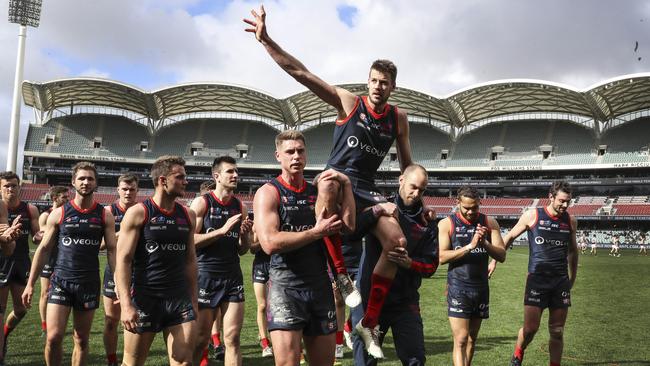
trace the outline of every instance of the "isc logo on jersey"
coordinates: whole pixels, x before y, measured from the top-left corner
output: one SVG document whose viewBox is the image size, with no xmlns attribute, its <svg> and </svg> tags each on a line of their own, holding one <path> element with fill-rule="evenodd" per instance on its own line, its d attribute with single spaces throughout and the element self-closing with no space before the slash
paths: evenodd
<svg viewBox="0 0 650 366">
<path fill-rule="evenodd" d="M 386 157 L 387 151 L 381 151 L 375 147 L 367 143 L 361 142 L 359 140 L 356 136 L 349 136 L 347 139 L 347 144 L 350 148 L 354 149 L 359 148 L 362 152 L 373 155 L 382 158 Z"/>
<path fill-rule="evenodd" d="M 77 245 L 99 246 L 100 244 L 100 240 L 96 239 L 71 238 L 66 236 L 61 239 L 61 242 L 64 246 Z"/>
<path fill-rule="evenodd" d="M 149 254 L 153 253 L 160 249 L 160 250 L 165 251 L 171 251 L 175 252 L 180 251 L 186 251 L 186 243 L 168 243 L 160 244 L 155 241 L 151 240 L 146 242 L 145 248 Z"/>
</svg>

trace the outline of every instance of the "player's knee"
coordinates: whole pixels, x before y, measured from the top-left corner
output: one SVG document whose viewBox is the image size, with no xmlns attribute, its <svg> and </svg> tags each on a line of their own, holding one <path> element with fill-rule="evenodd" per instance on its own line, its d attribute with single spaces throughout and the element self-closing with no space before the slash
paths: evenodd
<svg viewBox="0 0 650 366">
<path fill-rule="evenodd" d="M 240 347 L 240 332 L 229 332 L 225 337 L 224 341 L 226 348 L 231 347 L 231 349 L 239 349 Z"/>
<path fill-rule="evenodd" d="M 89 342 L 89 335 L 85 334 L 80 334 L 74 331 L 73 335 L 73 339 L 75 346 L 80 347 L 78 348 L 84 349 L 88 348 Z"/>
<path fill-rule="evenodd" d="M 454 336 L 454 342 L 457 347 L 464 348 L 468 345 L 469 339 L 469 335 L 468 333 L 463 331 L 458 331 Z"/>
<path fill-rule="evenodd" d="M 318 194 L 320 198 L 322 194 L 325 199 L 329 198 L 331 199 L 338 196 L 338 193 L 340 189 L 340 184 L 336 181 L 328 180 L 326 181 L 320 181 L 318 184 Z"/>
<path fill-rule="evenodd" d="M 52 330 L 48 329 L 47 336 L 47 342 L 50 347 L 56 347 L 61 345 L 64 337 L 65 332 L 57 329 L 56 330 Z"/>
<path fill-rule="evenodd" d="M 562 340 L 563 336 L 564 327 L 562 326 L 552 326 L 550 327 L 549 328 L 549 335 L 551 339 L 558 340 Z"/>
<path fill-rule="evenodd" d="M 104 325 L 105 323 L 105 329 L 108 331 L 115 331 L 120 320 L 112 316 L 106 315 L 105 316 L 105 320 Z"/>
<path fill-rule="evenodd" d="M 539 326 L 540 325 L 525 325 L 523 329 L 523 335 L 526 340 L 532 340 L 532 339 L 538 330 Z"/>
</svg>

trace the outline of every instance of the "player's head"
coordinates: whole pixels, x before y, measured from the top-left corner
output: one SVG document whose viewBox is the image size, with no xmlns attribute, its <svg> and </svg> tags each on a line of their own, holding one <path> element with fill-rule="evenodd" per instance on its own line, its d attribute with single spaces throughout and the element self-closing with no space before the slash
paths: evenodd
<svg viewBox="0 0 650 366">
<path fill-rule="evenodd" d="M 93 163 L 85 161 L 82 161 L 75 164 L 72 169 L 72 184 L 76 191 L 76 193 L 83 197 L 85 197 L 93 194 L 97 186 L 97 171 Z"/>
<path fill-rule="evenodd" d="M 204 181 L 200 186 L 200 195 L 203 195 L 215 189 L 216 185 L 214 180 L 210 180 L 208 181 Z"/>
<path fill-rule="evenodd" d="M 52 186 L 49 191 L 49 195 L 54 207 L 55 208 L 63 206 L 69 199 L 69 191 L 68 187 L 62 186 Z"/>
<path fill-rule="evenodd" d="M 382 59 L 373 62 L 370 68 L 368 80 L 368 88 L 369 98 L 372 103 L 376 105 L 381 105 L 387 102 L 392 92 L 396 86 L 397 69 L 394 63 L 388 60 Z"/>
<path fill-rule="evenodd" d="M 276 160 L 280 163 L 283 170 L 292 173 L 302 172 L 306 164 L 307 155 L 306 152 L 306 143 L 304 135 L 300 132 L 295 130 L 288 130 L 278 134 L 275 139 L 276 153 Z"/>
<path fill-rule="evenodd" d="M 458 189 L 457 193 L 457 197 L 458 211 L 462 216 L 462 217 L 471 222 L 473 222 L 478 218 L 480 205 L 480 194 L 476 188 L 468 186 L 463 186 Z"/>
<path fill-rule="evenodd" d="M 551 200 L 549 204 L 549 208 L 551 208 L 554 213 L 561 214 L 567 211 L 570 202 L 572 197 L 572 189 L 568 182 L 564 181 L 555 181 L 551 186 L 549 190 L 549 199 Z"/>
<path fill-rule="evenodd" d="M 6 201 L 15 199 L 19 199 L 20 191 L 20 179 L 17 174 L 12 171 L 6 171 L 4 172 L 0 172 L 0 183 L 2 199 Z"/>
<path fill-rule="evenodd" d="M 137 177 L 133 174 L 124 174 L 118 177 L 118 184 L 117 189 L 120 203 L 127 208 L 132 205 L 136 203 L 137 196 L 138 192 L 138 185 L 139 181 Z"/>
<path fill-rule="evenodd" d="M 221 156 L 214 159 L 212 166 L 212 174 L 216 184 L 216 186 L 224 188 L 228 190 L 233 190 L 237 188 L 238 180 L 238 171 L 236 161 L 233 157 L 229 156 Z"/>
<path fill-rule="evenodd" d="M 151 175 L 154 186 L 157 191 L 161 189 L 166 193 L 174 197 L 179 197 L 183 195 L 187 184 L 185 168 L 185 160 L 179 156 L 164 155 L 157 159 L 152 166 L 151 171 Z"/>
<path fill-rule="evenodd" d="M 423 166 L 416 164 L 412 164 L 407 167 L 399 178 L 399 194 L 405 205 L 410 206 L 420 201 L 426 189 L 428 182 L 428 174 Z"/>
</svg>

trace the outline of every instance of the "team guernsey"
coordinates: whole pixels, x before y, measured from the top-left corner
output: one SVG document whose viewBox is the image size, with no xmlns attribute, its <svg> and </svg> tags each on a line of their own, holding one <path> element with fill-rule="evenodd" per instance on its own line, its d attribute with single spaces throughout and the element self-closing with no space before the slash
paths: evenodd
<svg viewBox="0 0 650 366">
<path fill-rule="evenodd" d="M 100 281 L 99 276 L 99 249 L 103 237 L 105 224 L 104 217 L 104 206 L 96 202 L 88 209 L 83 209 L 77 206 L 73 201 L 69 201 L 62 207 L 63 213 L 59 222 L 58 252 L 47 302 L 73 307 L 79 310 L 90 310 L 98 307 Z"/>
<path fill-rule="evenodd" d="M 489 318 L 488 260 L 489 256 L 485 248 L 478 246 L 462 258 L 449 263 L 447 280 L 448 286 L 447 294 L 448 308 L 448 316 L 463 318 Z M 449 216 L 451 227 L 450 237 L 452 249 L 458 250 L 471 243 L 478 224 L 488 228 L 487 216 L 480 213 L 475 222 L 469 222 L 459 213 Z"/>
<path fill-rule="evenodd" d="M 114 275 L 107 262 L 105 268 L 103 282 L 103 295 L 112 299 L 115 300 L 117 299 L 117 295 L 115 289 Z M 117 234 L 120 230 L 120 225 L 123 218 L 126 212 L 126 208 L 124 208 L 117 202 L 110 205 L 110 210 L 115 220 L 115 231 Z"/>
<path fill-rule="evenodd" d="M 536 221 L 529 229 L 528 236 L 530 254 L 529 255 L 528 275 L 524 303 L 531 306 L 557 308 L 567 307 L 571 305 L 570 296 L 571 285 L 568 276 L 568 251 L 571 244 L 572 232 L 570 215 L 566 212 L 558 216 L 551 215 L 545 207 L 536 209 Z"/>
<path fill-rule="evenodd" d="M 236 224 L 222 237 L 214 243 L 197 249 L 198 281 L 199 293 L 198 302 L 200 307 L 216 308 L 221 302 L 244 302 L 243 279 L 238 251 L 241 221 Z M 221 201 L 212 191 L 203 195 L 206 205 L 206 212 L 203 219 L 201 233 L 208 233 L 224 226 L 229 218 L 242 213 L 242 204 L 234 195 L 226 202 Z"/>
<path fill-rule="evenodd" d="M 269 330 L 295 330 L 302 329 L 303 334 L 311 336 L 329 334 L 336 331 L 336 319 L 332 288 L 328 277 L 324 244 L 322 240 L 318 240 L 291 251 L 270 255 L 270 278 L 268 318 L 269 322 Z M 314 210 L 317 194 L 316 187 L 303 181 L 300 190 L 293 187 L 278 177 L 269 183 L 277 190 L 279 200 L 278 213 L 280 220 L 280 231 L 291 232 L 299 232 L 308 230 L 314 227 L 316 223 Z"/>
<path fill-rule="evenodd" d="M 33 229 L 31 226 L 31 216 L 27 202 L 20 201 L 18 205 L 12 208 L 8 208 L 8 222 L 11 224 L 16 217 L 21 216 L 20 223 L 22 224 L 20 236 L 15 241 L 15 248 L 14 252 L 11 256 L 7 257 L 0 255 L 0 287 L 4 287 L 10 282 L 14 282 L 24 286 L 27 282 L 31 265 L 29 254 L 29 236 Z"/>
<path fill-rule="evenodd" d="M 377 191 L 374 185 L 374 180 L 377 170 L 388 153 L 398 134 L 398 108 L 387 104 L 381 113 L 376 113 L 367 105 L 367 97 L 357 97 L 354 109 L 345 119 L 336 122 L 333 137 L 333 145 L 327 165 L 337 171 L 344 173 L 352 180 L 353 188 L 358 205 L 366 206 L 387 201 Z"/>
</svg>

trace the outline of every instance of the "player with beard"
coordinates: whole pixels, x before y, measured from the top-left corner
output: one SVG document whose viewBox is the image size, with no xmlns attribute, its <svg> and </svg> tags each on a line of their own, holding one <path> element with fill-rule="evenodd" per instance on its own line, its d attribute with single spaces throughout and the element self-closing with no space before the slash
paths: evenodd
<svg viewBox="0 0 650 366">
<path fill-rule="evenodd" d="M 45 264 L 40 275 L 40 286 L 41 284 L 39 303 L 39 311 L 41 319 L 41 326 L 42 336 L 46 335 L 47 326 L 46 320 L 47 298 L 48 292 L 50 285 L 50 279 L 56 262 L 58 250 L 55 245 L 50 256 L 49 262 Z M 43 233 L 46 226 L 47 219 L 53 210 L 62 206 L 69 201 L 69 191 L 68 187 L 60 186 L 52 186 L 49 191 L 50 198 L 52 201 L 53 206 L 39 215 L 39 227 Z"/>
<path fill-rule="evenodd" d="M 449 263 L 447 281 L 448 316 L 453 338 L 453 366 L 467 366 L 471 364 L 482 320 L 489 318 L 489 299 L 488 268 L 489 256 L 502 263 L 506 258 L 506 247 L 501 236 L 498 222 L 493 218 L 480 213 L 480 196 L 476 188 L 465 186 L 458 189 L 457 197 L 457 209 L 455 214 L 441 220 L 438 225 L 438 233 L 441 264 Z"/>
<path fill-rule="evenodd" d="M 118 366 L 117 349 L 118 335 L 117 328 L 120 318 L 120 306 L 117 300 L 117 295 L 115 291 L 115 285 L 113 273 L 109 265 L 107 264 L 104 271 L 103 288 L 103 302 L 105 315 L 104 322 L 103 340 L 107 359 L 107 366 Z M 118 201 L 104 208 L 114 216 L 116 237 L 119 238 L 120 224 L 128 208 L 132 207 L 137 203 L 138 187 L 138 178 L 132 174 L 124 174 L 118 177 L 118 183 L 117 190 L 119 198 Z"/>
<path fill-rule="evenodd" d="M 48 261 L 54 246 L 58 244 L 58 253 L 48 297 L 47 314 L 47 339 L 45 349 L 45 361 L 47 365 L 60 365 L 62 358 L 62 345 L 70 312 L 73 312 L 74 346 L 72 357 L 72 365 L 86 365 L 89 352 L 89 339 L 94 313 L 98 307 L 100 294 L 99 249 L 103 238 L 106 243 L 108 261 L 112 267 L 115 262 L 115 236 L 114 217 L 95 201 L 93 194 L 97 186 L 97 172 L 93 164 L 88 162 L 79 162 L 72 169 L 72 183 L 76 192 L 74 199 L 53 211 L 48 217 L 42 242 L 36 251 L 28 282 L 22 296 L 23 303 L 27 306 L 31 305 L 34 285 L 44 266 Z"/>
<path fill-rule="evenodd" d="M 154 195 L 143 202 L 128 209 L 121 223 L 115 274 L 115 280 L 120 302 L 122 323 L 125 329 L 123 362 L 125 366 L 144 365 L 156 334 L 162 331 L 167 348 L 170 365 L 191 365 L 194 346 L 195 320 L 197 305 L 197 270 L 193 234 L 195 223 L 195 214 L 176 200 L 184 194 L 187 183 L 184 160 L 177 156 L 161 156 L 152 164 L 151 175 L 154 186 Z"/>
<path fill-rule="evenodd" d="M 0 173 L 0 184 L 2 199 L 8 210 L 8 221 L 12 222 L 18 218 L 22 227 L 20 236 L 16 239 L 14 252 L 4 264 L 8 266 L 2 271 L 4 275 L 0 279 L 0 308 L 5 309 L 7 304 L 9 294 L 11 294 L 13 306 L 13 310 L 6 318 L 3 332 L 4 340 L 1 360 L 6 356 L 8 337 L 26 314 L 26 309 L 22 302 L 20 297 L 25 287 L 31 266 L 31 261 L 29 255 L 29 235 L 33 235 L 33 243 L 38 244 L 42 237 L 38 223 L 38 209 L 33 205 L 20 200 L 20 178 L 13 172 L 9 171 Z"/>
<path fill-rule="evenodd" d="M 238 172 L 235 159 L 229 156 L 223 156 L 215 159 L 212 166 L 212 172 L 216 185 L 214 190 L 199 197 L 192 202 L 191 208 L 197 215 L 194 238 L 197 254 L 199 295 L 198 300 L 199 309 L 198 322 L 199 331 L 194 357 L 195 364 L 207 365 L 207 348 L 213 323 L 217 315 L 217 308 L 222 311 L 225 347 L 225 365 L 241 365 L 242 357 L 240 346 L 240 336 L 244 314 L 244 299 L 243 276 L 241 270 L 239 256 L 244 254 L 249 250 L 252 221 L 248 219 L 248 209 L 234 195 L 238 180 Z"/>
<path fill-rule="evenodd" d="M 268 296 L 268 325 L 274 349 L 275 364 L 281 366 L 294 366 L 300 363 L 301 338 L 304 342 L 310 366 L 331 366 L 334 362 L 336 319 L 332 288 L 327 271 L 327 261 L 322 238 L 342 231 L 343 223 L 336 214 L 326 217 L 324 210 L 316 217 L 314 211 L 318 189 L 305 181 L 303 172 L 306 162 L 305 138 L 299 131 L 289 130 L 276 135 L 276 160 L 281 164 L 282 174 L 257 190 L 254 201 L 255 230 L 263 250 L 270 255 L 270 286 Z M 330 169 L 321 174 L 321 181 L 336 180 L 343 188 L 343 202 L 350 202 L 352 194 L 351 183 L 346 176 Z M 344 215 L 348 214 L 353 208 L 345 205 L 340 208 Z"/>
<path fill-rule="evenodd" d="M 522 365 L 525 350 L 532 340 L 539 328 L 544 308 L 549 308 L 549 317 L 548 321 L 550 366 L 559 366 L 562 356 L 564 327 L 571 304 L 570 292 L 576 280 L 578 261 L 576 237 L 577 220 L 566 211 L 571 200 L 572 190 L 566 181 L 558 181 L 553 183 L 549 191 L 550 202 L 547 206 L 526 211 L 505 238 L 506 243 L 510 243 L 527 230 L 530 249 L 527 281 L 524 297 L 524 326 L 519 330 L 514 354 L 510 364 L 514 366 Z"/>
<path fill-rule="evenodd" d="M 336 110 L 337 114 L 333 145 L 327 167 L 346 175 L 352 183 L 357 213 L 363 211 L 378 203 L 387 202 L 375 186 L 374 179 L 378 169 L 395 141 L 401 171 L 412 163 L 407 114 L 396 107 L 387 103 L 396 86 L 397 67 L 389 60 L 377 60 L 371 65 L 368 78 L 368 96 L 360 97 L 347 90 L 330 85 L 309 71 L 301 62 L 281 48 L 267 33 L 265 9 L 261 7 L 259 12 L 252 10 L 253 20 L 243 20 L 252 27 L 245 30 L 253 33 L 275 62 L 287 73 Z M 398 268 L 396 264 L 388 260 L 388 252 L 398 247 L 405 247 L 406 240 L 395 217 L 382 216 L 370 232 L 382 243 L 382 253 L 373 271 L 372 284 L 365 315 L 355 327 L 355 331 L 362 337 L 369 353 L 376 358 L 383 358 L 383 353 L 379 345 L 378 320 L 382 306 Z M 360 298 L 347 274 L 339 235 L 332 235 L 324 238 L 336 273 L 337 285 L 350 308 L 358 305 Z M 337 181 L 324 181 L 320 178 L 317 184 L 318 189 L 317 216 L 324 210 L 326 215 L 337 214 L 341 188 Z M 355 217 L 340 216 L 344 223 L 344 231 L 353 230 Z"/>
</svg>

